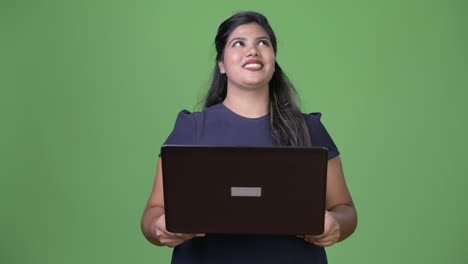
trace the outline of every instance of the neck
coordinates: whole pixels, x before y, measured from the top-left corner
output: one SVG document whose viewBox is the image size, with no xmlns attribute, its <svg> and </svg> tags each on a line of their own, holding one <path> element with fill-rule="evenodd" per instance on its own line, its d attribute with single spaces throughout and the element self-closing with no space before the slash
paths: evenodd
<svg viewBox="0 0 468 264">
<path fill-rule="evenodd" d="M 255 118 L 260 117 L 266 115 L 269 111 L 269 89 L 268 85 L 262 88 L 252 89 L 231 89 L 228 85 L 226 97 L 223 103 L 227 107 L 234 112 L 242 116 L 250 118 Z"/>
</svg>

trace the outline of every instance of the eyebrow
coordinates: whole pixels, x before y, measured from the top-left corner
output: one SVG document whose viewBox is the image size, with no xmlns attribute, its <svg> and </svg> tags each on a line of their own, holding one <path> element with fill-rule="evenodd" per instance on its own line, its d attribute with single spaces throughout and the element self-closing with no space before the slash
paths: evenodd
<svg viewBox="0 0 468 264">
<path fill-rule="evenodd" d="M 230 41 L 229 42 L 230 45 L 233 41 L 237 40 L 240 40 L 245 41 L 246 39 L 247 38 L 239 37 L 235 37 L 237 38 L 234 38 Z M 267 36 L 261 36 L 254 39 L 257 40 L 266 39 L 270 41 L 270 38 Z"/>
</svg>

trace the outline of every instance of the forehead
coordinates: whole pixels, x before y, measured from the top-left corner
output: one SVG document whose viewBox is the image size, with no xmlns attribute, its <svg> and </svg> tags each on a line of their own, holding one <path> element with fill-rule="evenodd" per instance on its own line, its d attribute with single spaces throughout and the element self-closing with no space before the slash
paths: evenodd
<svg viewBox="0 0 468 264">
<path fill-rule="evenodd" d="M 228 41 L 234 38 L 254 38 L 262 36 L 270 37 L 269 36 L 265 30 L 259 25 L 255 23 L 249 23 L 251 24 L 246 24 L 238 26 L 230 35 L 228 39 Z"/>
</svg>

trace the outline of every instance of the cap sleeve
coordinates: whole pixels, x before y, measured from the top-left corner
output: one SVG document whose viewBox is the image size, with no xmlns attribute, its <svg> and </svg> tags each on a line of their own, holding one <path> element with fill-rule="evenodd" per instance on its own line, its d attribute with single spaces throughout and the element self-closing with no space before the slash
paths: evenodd
<svg viewBox="0 0 468 264">
<path fill-rule="evenodd" d="M 164 143 L 164 145 L 168 144 L 177 145 L 194 145 L 195 143 L 196 123 L 192 113 L 186 110 L 181 110 L 178 115 L 174 127 L 172 131 Z"/>
<path fill-rule="evenodd" d="M 320 120 L 321 118 L 321 113 L 310 113 L 305 116 L 306 122 L 309 128 L 310 135 L 311 137 L 312 145 L 317 146 L 326 147 L 328 150 L 328 159 L 332 159 L 340 154 L 338 149 L 335 144 L 328 132 Z"/>
</svg>

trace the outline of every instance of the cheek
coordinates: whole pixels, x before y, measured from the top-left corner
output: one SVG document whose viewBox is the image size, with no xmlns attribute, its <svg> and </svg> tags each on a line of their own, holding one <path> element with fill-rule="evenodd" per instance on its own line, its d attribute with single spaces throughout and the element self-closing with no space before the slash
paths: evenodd
<svg viewBox="0 0 468 264">
<path fill-rule="evenodd" d="M 262 55 L 264 62 L 268 62 L 268 64 L 273 64 L 274 66 L 276 59 L 276 57 L 273 51 L 272 50 L 269 50 L 265 51 Z"/>
<path fill-rule="evenodd" d="M 276 60 L 276 56 L 275 55 L 272 51 L 268 53 L 268 57 L 271 62 L 272 60 L 273 65 L 274 64 Z"/>
<path fill-rule="evenodd" d="M 239 52 L 234 51 L 230 51 L 230 52 L 225 53 L 225 58 L 224 56 L 225 61 L 229 62 L 230 64 L 234 64 L 239 63 L 242 59 L 242 54 Z"/>
<path fill-rule="evenodd" d="M 274 55 L 274 53 L 272 56 L 268 58 L 269 64 L 269 66 L 273 72 L 275 70 L 276 58 Z"/>
</svg>

